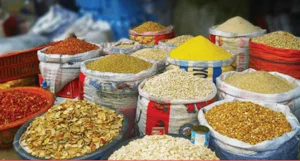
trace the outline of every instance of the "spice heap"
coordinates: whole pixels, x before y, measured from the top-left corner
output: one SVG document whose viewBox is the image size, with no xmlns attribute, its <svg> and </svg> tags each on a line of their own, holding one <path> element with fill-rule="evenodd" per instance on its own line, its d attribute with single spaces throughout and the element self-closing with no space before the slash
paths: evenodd
<svg viewBox="0 0 300 161">
<path fill-rule="evenodd" d="M 68 159 L 81 156 L 85 154 L 90 153 L 110 142 L 117 136 L 118 136 L 122 126 L 122 116 L 117 114 L 112 110 L 100 106 L 94 103 L 90 103 L 85 101 L 73 101 L 69 100 L 63 103 L 58 104 L 49 109 L 49 111 L 34 120 L 27 129 L 21 138 L 21 146 L 27 148 L 27 152 L 36 157 L 48 159 Z"/>
<path fill-rule="evenodd" d="M 149 59 L 160 61 L 160 60 L 164 60 L 166 57 L 166 52 L 160 49 L 152 48 L 144 48 L 146 49 L 142 49 L 135 52 L 130 56 L 132 56 L 140 58 L 144 58 Z"/>
<path fill-rule="evenodd" d="M 177 37 L 166 41 L 167 44 L 175 46 L 178 46 L 189 40 L 193 38 L 193 36 L 189 35 L 181 35 L 183 36 L 179 36 Z"/>
<path fill-rule="evenodd" d="M 147 135 L 142 138 L 132 141 L 127 145 L 122 147 L 111 155 L 108 160 L 219 160 L 213 151 L 207 148 L 206 147 L 192 144 L 189 140 L 182 138 L 165 135 Z"/>
<path fill-rule="evenodd" d="M 262 37 L 257 37 L 252 39 L 253 42 L 262 44 L 273 47 L 278 48 L 287 49 L 300 50 L 300 39 L 291 34 L 287 32 L 281 31 L 277 31 L 261 36 Z"/>
<path fill-rule="evenodd" d="M 224 80 L 225 82 L 234 86 L 241 89 L 253 92 L 266 94 L 270 94 L 281 93 L 289 91 L 296 87 L 295 86 L 295 85 L 288 82 L 284 79 L 280 77 L 276 76 L 273 75 L 267 72 L 261 71 L 254 71 L 256 72 L 252 72 L 243 74 L 234 74 L 228 77 Z"/>
<path fill-rule="evenodd" d="M 183 60 L 207 61 L 227 60 L 231 58 L 232 56 L 231 54 L 226 51 L 222 48 L 214 44 L 207 39 L 202 36 L 197 36 L 187 41 L 178 47 L 170 51 L 170 57 L 173 58 Z"/>
<path fill-rule="evenodd" d="M 241 17 L 237 16 L 228 20 L 222 24 L 217 27 L 216 30 L 222 31 L 225 32 L 241 34 L 246 34 L 260 31 L 261 30 L 260 28 L 253 25 L 249 22 Z"/>
<path fill-rule="evenodd" d="M 134 42 L 130 42 L 132 43 L 121 43 L 115 46 L 114 48 L 123 49 L 135 48 L 134 47 Z"/>
<path fill-rule="evenodd" d="M 205 97 L 211 94 L 213 91 L 212 83 L 209 80 L 203 79 L 193 75 L 192 73 L 185 72 L 184 70 L 178 69 L 173 69 L 149 79 L 145 83 L 143 90 L 145 90 L 149 95 L 157 97 L 164 99 L 169 99 L 173 100 L 180 99 L 200 99 Z"/>
<path fill-rule="evenodd" d="M 93 70 L 103 72 L 122 73 L 131 73 L 135 74 L 147 69 L 151 68 L 152 64 L 144 60 L 131 56 L 123 54 L 114 54 L 112 55 L 106 56 L 97 60 L 94 61 L 87 64 L 87 68 Z"/>
<path fill-rule="evenodd" d="M 139 26 L 133 29 L 133 31 L 138 32 L 136 33 L 152 32 L 162 31 L 167 29 L 168 28 L 158 23 L 150 21 L 148 21 Z"/>
<path fill-rule="evenodd" d="M 1 92 L 0 95 L 0 125 L 12 123 L 13 122 L 19 120 L 36 113 L 49 104 L 49 101 L 42 96 L 38 94 L 23 91 L 17 90 L 13 90 L 15 91 L 9 91 Z"/>
<path fill-rule="evenodd" d="M 229 102 L 218 105 L 214 107 L 205 114 L 205 117 L 209 124 L 211 126 L 218 132 L 231 138 L 234 138 L 247 143 L 254 145 L 261 142 L 266 140 L 270 140 L 280 136 L 292 130 L 291 126 L 284 115 L 282 113 L 273 111 L 260 105 L 250 102 L 244 102 L 238 101 L 236 102 Z"/>
<path fill-rule="evenodd" d="M 44 53 L 49 54 L 56 54 L 69 55 L 73 55 L 82 53 L 98 49 L 99 47 L 93 44 L 88 43 L 82 40 L 76 39 L 78 38 L 74 38 L 70 37 L 72 38 L 68 38 L 57 44 L 48 48 L 44 51 Z"/>
</svg>

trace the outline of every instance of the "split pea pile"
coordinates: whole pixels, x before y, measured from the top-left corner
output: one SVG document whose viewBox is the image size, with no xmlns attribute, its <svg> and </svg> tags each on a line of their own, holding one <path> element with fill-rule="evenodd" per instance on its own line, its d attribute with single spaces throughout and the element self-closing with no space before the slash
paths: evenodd
<svg viewBox="0 0 300 161">
<path fill-rule="evenodd" d="M 166 58 L 166 52 L 160 49 L 152 48 L 145 48 L 147 49 L 142 49 L 135 52 L 130 56 L 132 56 L 140 58 L 143 58 L 150 59 L 158 61 L 163 60 Z"/>
<path fill-rule="evenodd" d="M 162 31 L 167 29 L 168 28 L 158 23 L 150 21 L 148 21 L 139 26 L 133 29 L 133 31 L 137 32 L 138 33 L 149 32 L 153 32 Z"/>
<path fill-rule="evenodd" d="M 229 102 L 218 105 L 209 110 L 205 115 L 205 117 L 209 124 L 215 130 L 221 134 L 250 144 L 254 145 L 263 141 L 267 140 L 271 140 L 284 134 L 292 130 L 291 126 L 284 115 L 282 113 L 273 111 L 260 105 L 250 102 L 244 102 L 238 101 L 236 102 Z"/>
<path fill-rule="evenodd" d="M 177 37 L 166 41 L 167 44 L 171 45 L 178 46 L 191 39 L 192 38 L 194 37 L 190 35 L 181 35 L 183 36 L 179 36 Z"/>
<path fill-rule="evenodd" d="M 123 54 L 114 54 L 112 55 L 106 56 L 104 57 L 89 63 L 86 65 L 88 69 L 89 69 L 102 72 L 123 73 L 131 73 L 136 74 L 144 70 L 146 70 L 152 67 L 152 64 L 144 60 L 131 56 Z"/>
<path fill-rule="evenodd" d="M 276 76 L 273 75 L 267 72 L 261 71 L 254 71 L 256 72 L 252 72 L 243 74 L 234 74 L 230 76 L 225 79 L 225 82 L 234 86 L 241 89 L 253 92 L 265 94 L 270 94 L 281 93 L 289 91 L 296 87 L 295 86 L 295 85 L 288 82 L 284 79 L 280 77 Z"/>
<path fill-rule="evenodd" d="M 175 70 L 170 70 L 147 80 L 143 88 L 149 95 L 157 97 L 164 99 L 176 100 L 177 99 L 200 99 L 205 97 L 209 95 L 213 92 L 213 86 L 211 82 L 211 81 L 197 77 L 192 74 L 180 69 L 173 69 Z"/>
<path fill-rule="evenodd" d="M 278 32 L 274 32 L 261 36 L 262 37 L 257 37 L 252 39 L 253 42 L 262 44 L 273 47 L 278 48 L 287 49 L 300 50 L 300 39 L 299 39 L 293 35 L 287 32 L 281 31 L 276 31 Z"/>
</svg>

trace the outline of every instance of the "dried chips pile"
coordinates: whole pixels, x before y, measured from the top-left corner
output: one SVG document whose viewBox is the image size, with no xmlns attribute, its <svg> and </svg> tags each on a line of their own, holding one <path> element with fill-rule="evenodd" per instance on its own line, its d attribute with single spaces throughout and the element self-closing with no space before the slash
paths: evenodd
<svg viewBox="0 0 300 161">
<path fill-rule="evenodd" d="M 110 142 L 117 136 L 118 136 L 122 127 L 123 117 L 115 113 L 115 111 L 102 107 L 96 104 L 85 101 L 73 101 L 69 100 L 65 102 L 54 106 L 47 112 L 33 121 L 21 138 L 21 145 L 27 152 L 36 157 L 48 159 L 68 159 L 81 156 L 85 154 L 90 153 Z"/>
</svg>

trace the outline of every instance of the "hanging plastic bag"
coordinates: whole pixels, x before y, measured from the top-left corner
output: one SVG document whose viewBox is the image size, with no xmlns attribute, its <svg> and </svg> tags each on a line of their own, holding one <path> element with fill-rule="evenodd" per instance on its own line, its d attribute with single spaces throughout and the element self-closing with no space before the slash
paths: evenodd
<svg viewBox="0 0 300 161">
<path fill-rule="evenodd" d="M 243 74 L 257 71 L 253 69 L 248 69 L 242 72 L 227 72 L 218 77 L 217 80 L 216 84 L 218 89 L 218 99 L 220 100 L 228 98 L 237 98 L 253 100 L 264 101 L 273 103 L 277 103 L 287 105 L 290 109 L 293 114 L 300 120 L 300 81 L 287 75 L 276 72 L 268 72 L 274 76 L 278 76 L 286 80 L 290 83 L 296 84 L 295 88 L 287 92 L 275 94 L 262 94 L 244 90 L 233 86 L 225 82 L 224 80 L 228 77 L 234 74 Z"/>
<path fill-rule="evenodd" d="M 232 138 L 230 138 L 217 132 L 214 128 L 210 126 L 206 119 L 204 115 L 204 111 L 206 112 L 212 109 L 214 106 L 222 104 L 226 102 L 244 101 L 248 101 L 250 100 L 230 99 L 219 101 L 205 107 L 199 111 L 198 117 L 200 124 L 205 126 L 209 128 L 211 136 L 212 136 L 217 147 L 216 151 L 225 151 L 233 155 L 227 155 L 226 158 L 220 158 L 225 159 L 234 160 L 239 159 L 243 160 L 247 158 L 253 160 L 261 159 L 265 160 L 269 157 L 273 155 L 273 159 L 290 159 L 288 158 L 282 158 L 282 156 L 286 156 L 287 151 L 280 148 L 284 148 L 291 149 L 290 147 L 295 147 L 295 141 L 297 146 L 300 140 L 296 138 L 300 133 L 300 126 L 299 122 L 295 116 L 291 112 L 287 106 L 279 104 L 273 103 L 269 103 L 258 101 L 250 101 L 263 106 L 274 111 L 280 112 L 285 115 L 287 120 L 290 124 L 292 128 L 291 132 L 286 133 L 279 137 L 261 142 L 254 145 Z M 293 153 L 294 156 L 290 158 L 296 159 L 298 154 Z M 289 143 L 289 145 L 281 146 L 285 144 L 285 143 Z"/>
<path fill-rule="evenodd" d="M 266 30 L 262 30 L 258 32 L 246 34 L 241 34 L 229 33 L 216 30 L 214 29 L 218 26 L 214 26 L 209 29 L 209 37 L 211 42 L 212 42 L 218 46 L 220 46 L 226 50 L 231 51 L 233 54 L 237 55 L 236 62 L 236 71 L 242 71 L 249 68 L 249 42 L 250 38 L 257 37 L 262 35 L 266 33 Z"/>
</svg>

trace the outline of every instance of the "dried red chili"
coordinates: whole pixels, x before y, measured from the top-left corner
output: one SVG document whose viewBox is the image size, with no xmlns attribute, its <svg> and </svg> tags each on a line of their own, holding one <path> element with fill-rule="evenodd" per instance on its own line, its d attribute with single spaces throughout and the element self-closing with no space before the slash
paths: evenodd
<svg viewBox="0 0 300 161">
<path fill-rule="evenodd" d="M 44 51 L 47 54 L 58 54 L 69 55 L 73 55 L 83 53 L 89 51 L 98 49 L 99 47 L 96 45 L 88 43 L 83 40 L 82 40 L 76 38 L 70 37 L 55 45 L 48 48 Z"/>
<path fill-rule="evenodd" d="M 0 125 L 5 124 L 11 123 L 18 120 L 25 118 L 37 112 L 42 108 L 46 107 L 49 102 L 42 96 L 38 94 L 23 91 L 16 90 L 12 91 L 0 92 Z"/>
</svg>

